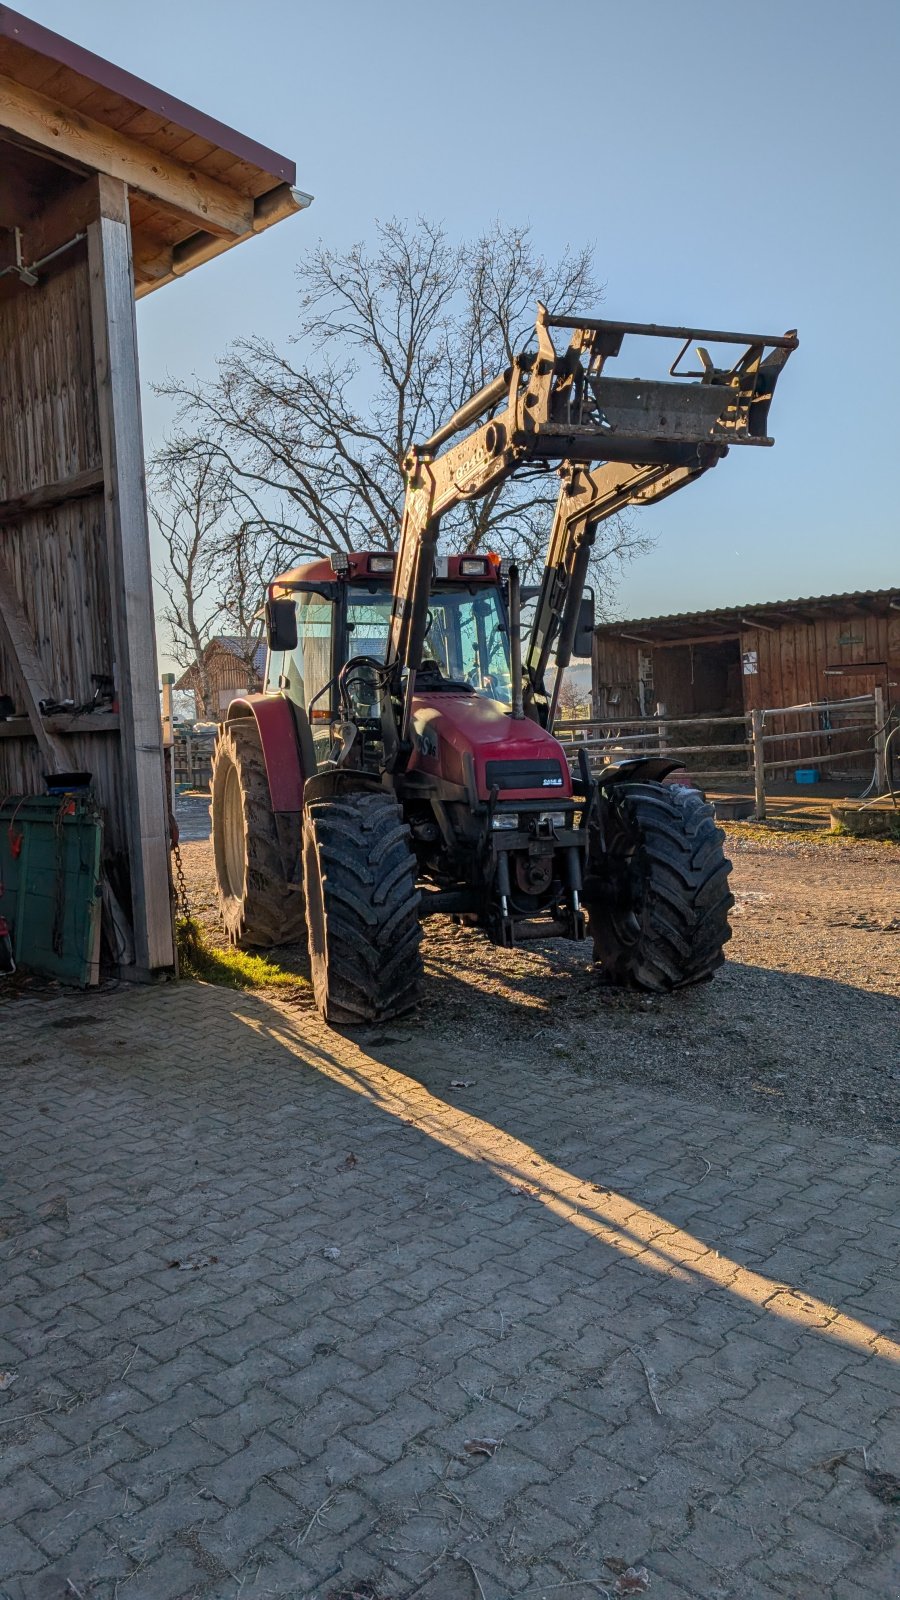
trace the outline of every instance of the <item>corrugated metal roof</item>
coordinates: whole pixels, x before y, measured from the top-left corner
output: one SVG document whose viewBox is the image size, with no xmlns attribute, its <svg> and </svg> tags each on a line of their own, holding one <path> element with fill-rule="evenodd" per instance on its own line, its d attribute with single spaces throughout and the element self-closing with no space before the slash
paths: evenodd
<svg viewBox="0 0 900 1600">
<path fill-rule="evenodd" d="M 776 617 L 781 614 L 785 620 L 803 620 L 802 613 L 834 614 L 839 611 L 855 608 L 865 614 L 885 614 L 892 606 L 900 608 L 900 585 L 895 589 L 859 591 L 778 601 L 750 603 L 734 606 L 641 618 L 630 618 L 600 624 L 596 630 L 599 634 L 610 636 L 625 632 L 653 630 L 660 633 L 669 630 L 677 634 L 685 631 L 689 625 L 693 631 L 706 625 L 717 627 L 752 625 L 752 618 L 757 615 Z"/>
</svg>

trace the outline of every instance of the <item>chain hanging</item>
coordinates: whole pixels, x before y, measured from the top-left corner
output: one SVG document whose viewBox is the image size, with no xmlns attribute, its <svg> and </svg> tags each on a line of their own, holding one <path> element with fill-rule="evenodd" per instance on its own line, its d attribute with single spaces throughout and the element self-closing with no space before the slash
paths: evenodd
<svg viewBox="0 0 900 1600">
<path fill-rule="evenodd" d="M 191 920 L 192 914 L 179 842 L 175 840 L 172 845 L 172 851 L 175 869 L 175 895 L 180 914 L 185 920 Z"/>
</svg>

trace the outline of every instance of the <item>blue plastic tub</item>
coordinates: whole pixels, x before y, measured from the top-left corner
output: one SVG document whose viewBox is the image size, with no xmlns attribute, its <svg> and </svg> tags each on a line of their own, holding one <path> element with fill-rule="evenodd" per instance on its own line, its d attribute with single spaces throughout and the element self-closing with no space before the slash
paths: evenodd
<svg viewBox="0 0 900 1600">
<path fill-rule="evenodd" d="M 797 768 L 794 773 L 794 779 L 797 784 L 814 784 L 820 782 L 820 773 L 819 769 L 813 768 Z"/>
</svg>

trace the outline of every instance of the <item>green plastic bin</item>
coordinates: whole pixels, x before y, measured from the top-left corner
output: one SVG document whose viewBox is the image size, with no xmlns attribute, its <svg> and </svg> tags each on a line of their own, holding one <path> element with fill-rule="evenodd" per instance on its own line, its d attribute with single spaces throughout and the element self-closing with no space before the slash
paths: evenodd
<svg viewBox="0 0 900 1600">
<path fill-rule="evenodd" d="M 100 873 L 103 828 L 101 811 L 93 797 L 78 795 L 44 795 L 7 798 L 0 806 L 0 912 L 8 924 L 16 966 L 82 987 L 98 982 L 101 902 Z"/>
</svg>

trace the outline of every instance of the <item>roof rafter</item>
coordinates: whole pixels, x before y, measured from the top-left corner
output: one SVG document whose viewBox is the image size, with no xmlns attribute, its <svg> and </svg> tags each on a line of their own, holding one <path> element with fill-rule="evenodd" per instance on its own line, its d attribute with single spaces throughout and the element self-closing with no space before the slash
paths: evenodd
<svg viewBox="0 0 900 1600">
<path fill-rule="evenodd" d="M 0 125 L 54 155 L 122 180 L 131 187 L 193 220 L 206 231 L 229 237 L 243 236 L 253 231 L 253 200 L 106 125 L 69 108 L 5 76 L 0 76 Z"/>
</svg>

